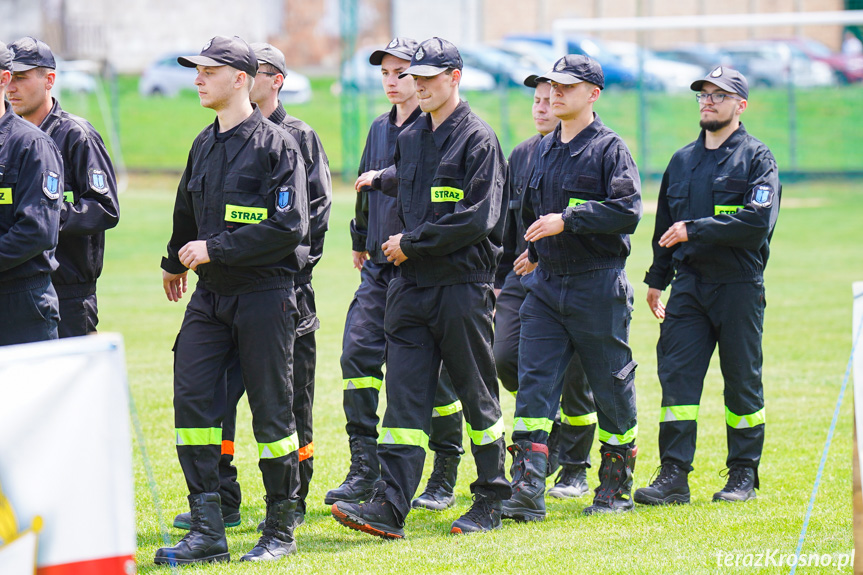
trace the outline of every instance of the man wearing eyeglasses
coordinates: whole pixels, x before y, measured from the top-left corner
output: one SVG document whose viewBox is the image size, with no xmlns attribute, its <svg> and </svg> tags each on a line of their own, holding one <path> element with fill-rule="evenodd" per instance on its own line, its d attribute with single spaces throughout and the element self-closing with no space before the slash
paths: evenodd
<svg viewBox="0 0 863 575">
<path fill-rule="evenodd" d="M 654 315 L 663 322 L 657 347 L 658 373 L 663 392 L 659 430 L 660 471 L 651 485 L 637 490 L 633 499 L 640 504 L 689 503 L 690 495 L 687 478 L 695 452 L 698 412 L 703 382 L 714 348 L 718 345 L 723 376 L 728 450 L 726 487 L 713 495 L 713 501 L 744 501 L 754 498 L 759 483 L 757 471 L 764 442 L 765 415 L 762 384 L 762 353 L 761 344 L 765 298 L 762 274 L 769 255 L 769 243 L 778 215 L 781 191 L 775 159 L 767 146 L 748 134 L 739 118 L 747 108 L 748 82 L 737 70 L 719 67 L 691 85 L 699 105 L 702 131 L 697 140 L 675 153 L 664 175 L 660 190 L 653 243 L 654 259 L 644 281 L 649 286 L 647 302 Z M 672 285 L 667 307 L 661 302 L 661 291 Z"/>
</svg>

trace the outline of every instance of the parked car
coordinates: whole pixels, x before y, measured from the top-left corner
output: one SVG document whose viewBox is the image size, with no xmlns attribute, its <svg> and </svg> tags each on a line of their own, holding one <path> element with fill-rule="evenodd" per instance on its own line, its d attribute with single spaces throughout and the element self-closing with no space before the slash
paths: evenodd
<svg viewBox="0 0 863 575">
<path fill-rule="evenodd" d="M 831 67 L 824 62 L 813 60 L 797 47 L 783 43 L 761 40 L 721 45 L 721 48 L 731 56 L 733 67 L 739 70 L 746 76 L 750 86 L 771 87 L 786 86 L 790 83 L 798 87 L 819 87 L 836 85 L 836 77 Z"/>
<path fill-rule="evenodd" d="M 679 44 L 670 48 L 653 51 L 659 57 L 698 66 L 702 69 L 702 75 L 707 74 L 718 66 L 732 66 L 732 61 L 731 56 L 719 48 L 702 44 L 694 43 L 688 43 L 684 44 Z"/>
<path fill-rule="evenodd" d="M 638 70 L 640 60 L 641 62 L 648 87 L 669 92 L 689 91 L 691 83 L 704 75 L 703 69 L 698 66 L 660 57 L 650 50 L 631 42 L 609 41 L 604 44 L 625 66 Z"/>
<path fill-rule="evenodd" d="M 55 95 L 62 91 L 74 93 L 91 93 L 95 91 L 97 86 L 97 77 L 99 73 L 99 65 L 95 62 L 88 60 L 65 60 L 59 57 L 55 56 L 56 70 L 56 76 L 54 90 Z"/>
<path fill-rule="evenodd" d="M 144 71 L 139 81 L 139 93 L 143 96 L 161 96 L 174 97 L 182 90 L 196 91 L 194 83 L 196 75 L 196 69 L 182 66 L 178 63 L 177 58 L 187 53 L 174 53 L 165 55 L 159 58 Z M 288 68 L 282 89 L 278 96 L 284 104 L 296 104 L 308 102 L 312 95 L 309 78 Z"/>
<path fill-rule="evenodd" d="M 523 87 L 523 82 L 526 77 L 537 72 L 529 59 L 522 56 L 501 50 L 497 48 L 485 45 L 478 44 L 462 46 L 458 48 L 465 66 L 470 66 L 488 72 L 497 82 L 498 86 L 516 86 Z"/>
<path fill-rule="evenodd" d="M 782 39 L 774 39 L 773 41 L 787 44 L 801 50 L 811 59 L 825 63 L 832 68 L 838 82 L 842 84 L 846 84 L 863 81 L 863 55 L 852 55 L 832 52 L 827 46 L 813 39 L 801 37 Z"/>
</svg>

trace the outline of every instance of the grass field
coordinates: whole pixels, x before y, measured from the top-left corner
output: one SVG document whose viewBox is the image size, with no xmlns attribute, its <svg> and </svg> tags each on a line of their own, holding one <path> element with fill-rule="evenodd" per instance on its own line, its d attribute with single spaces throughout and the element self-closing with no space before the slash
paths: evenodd
<svg viewBox="0 0 863 575">
<path fill-rule="evenodd" d="M 716 363 L 710 369 L 702 402 L 699 446 L 691 481 L 693 504 L 665 509 L 638 507 L 635 512 L 615 517 L 581 516 L 589 497 L 569 502 L 548 501 L 548 518 L 541 524 L 504 523 L 504 528 L 491 534 L 459 537 L 448 536 L 449 524 L 467 509 L 470 502 L 468 485 L 476 475 L 470 456 L 461 461 L 457 507 L 442 513 L 418 511 L 408 516 L 405 541 L 386 542 L 342 528 L 331 518 L 322 496 L 342 480 L 348 466 L 339 358 L 344 317 L 359 277 L 350 264 L 348 225 L 354 199 L 344 186 L 336 190 L 325 256 L 316 270 L 314 282 L 320 318 L 316 406 L 314 410 L 316 457 L 306 525 L 296 531 L 299 553 L 275 566 L 236 563 L 257 541 L 255 527 L 263 516 L 263 495 L 247 404 L 242 403 L 238 420 L 237 463 L 244 492 L 242 526 L 228 531 L 233 564 L 185 569 L 197 573 L 645 573 L 787 573 L 790 568 L 718 567 L 717 553 L 794 553 L 850 350 L 851 284 L 863 271 L 859 224 L 863 219 L 863 200 L 855 184 L 828 182 L 786 187 L 766 279 L 768 302 L 766 317 L 764 375 L 768 422 L 758 499 L 742 505 L 712 504 L 709 497 L 724 484 L 725 432 L 721 377 Z M 129 378 L 161 504 L 161 524 L 168 525 L 175 514 L 187 510 L 185 485 L 174 448 L 170 350 L 187 302 L 169 303 L 162 292 L 159 265 L 169 234 L 176 177 L 137 177 L 121 199 L 123 213 L 119 227 L 108 234 L 105 272 L 99 284 L 100 330 L 121 332 L 125 339 Z M 647 213 L 635 235 L 628 270 L 637 295 L 630 342 L 639 365 L 636 380 L 640 418 L 640 452 L 635 475 L 636 487 L 646 485 L 658 463 L 657 437 L 660 395 L 654 351 L 659 326 L 643 303 L 647 287 L 640 283 L 649 261 L 653 216 Z M 839 555 L 853 548 L 851 508 L 852 399 L 847 394 L 802 552 Z M 151 563 L 156 549 L 164 543 L 141 452 L 134 449 L 139 570 L 143 573 L 162 572 Z M 507 427 L 511 432 L 514 401 L 507 394 L 502 401 Z M 646 204 L 655 199 L 655 183 L 645 184 Z M 828 568 L 800 567 L 800 573 L 836 571 Z M 168 527 L 171 545 L 183 534 Z M 588 479 L 592 488 L 597 484 L 594 467 Z"/>
</svg>

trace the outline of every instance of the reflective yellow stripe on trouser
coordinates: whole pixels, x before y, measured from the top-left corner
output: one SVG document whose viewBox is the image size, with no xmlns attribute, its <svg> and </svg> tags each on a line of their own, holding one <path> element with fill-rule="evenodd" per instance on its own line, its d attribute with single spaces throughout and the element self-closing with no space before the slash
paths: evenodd
<svg viewBox="0 0 863 575">
<path fill-rule="evenodd" d="M 505 427 L 502 417 L 497 422 L 487 429 L 481 430 L 474 430 L 466 420 L 465 423 L 467 432 L 473 444 L 478 446 L 485 445 L 492 443 L 505 434 Z"/>
<path fill-rule="evenodd" d="M 634 442 L 637 436 L 638 429 L 638 425 L 635 426 L 623 434 L 614 434 L 606 431 L 601 428 L 598 431 L 599 438 L 601 442 L 611 445 L 622 445 Z"/>
<path fill-rule="evenodd" d="M 553 425 L 553 421 L 547 418 L 537 418 L 517 417 L 514 422 L 514 431 L 528 431 L 526 432 L 542 430 L 550 433 Z"/>
<path fill-rule="evenodd" d="M 432 417 L 445 417 L 457 413 L 462 410 L 462 404 L 459 399 L 455 402 L 447 405 L 435 407 L 432 413 Z"/>
<path fill-rule="evenodd" d="M 574 416 L 566 415 L 561 407 L 560 413 L 561 417 L 561 422 L 573 426 L 585 426 L 595 424 L 598 422 L 596 411 L 584 415 Z"/>
<path fill-rule="evenodd" d="M 220 428 L 176 428 L 176 445 L 196 446 L 209 445 L 216 445 L 221 446 L 222 442 L 222 429 Z"/>
<path fill-rule="evenodd" d="M 660 417 L 660 423 L 678 421 L 697 421 L 699 409 L 700 405 L 679 405 L 677 406 L 665 406 L 661 408 Z"/>
<path fill-rule="evenodd" d="M 739 415 L 732 413 L 726 406 L 726 421 L 727 425 L 735 429 L 741 429 L 754 427 L 760 424 L 765 424 L 766 420 L 765 415 L 765 407 L 754 413 L 746 415 Z"/>
<path fill-rule="evenodd" d="M 424 431 L 418 429 L 402 428 L 388 428 L 381 428 L 379 444 L 400 445 L 416 446 L 424 449 L 428 447 L 429 437 Z"/>
<path fill-rule="evenodd" d="M 287 437 L 272 443 L 258 443 L 259 459 L 273 459 L 285 456 L 299 449 L 299 438 L 297 432 Z"/>
<path fill-rule="evenodd" d="M 377 378 L 369 376 L 370 377 L 352 378 L 343 380 L 344 390 L 359 389 L 373 388 L 379 391 L 382 385 L 383 381 Z"/>
</svg>

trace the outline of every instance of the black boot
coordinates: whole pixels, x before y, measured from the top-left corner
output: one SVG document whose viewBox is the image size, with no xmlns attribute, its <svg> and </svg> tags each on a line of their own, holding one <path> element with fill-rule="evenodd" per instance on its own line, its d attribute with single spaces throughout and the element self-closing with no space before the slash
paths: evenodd
<svg viewBox="0 0 863 575">
<path fill-rule="evenodd" d="M 229 507 L 225 505 L 220 505 L 224 523 L 226 528 L 239 526 L 241 522 L 240 510 L 235 508 Z M 178 529 L 189 530 L 191 523 L 191 512 L 179 513 L 174 519 L 173 526 Z"/>
<path fill-rule="evenodd" d="M 545 481 L 548 462 L 548 449 L 546 445 L 524 441 L 520 441 L 508 447 L 513 459 L 512 497 L 502 503 L 502 516 L 522 521 L 542 521 L 546 515 L 545 496 Z"/>
<path fill-rule="evenodd" d="M 547 443 L 548 453 L 548 467 L 546 477 L 552 476 L 560 467 L 559 460 L 560 444 L 560 440 L 562 428 L 560 412 L 558 411 L 552 425 L 551 432 L 550 430 Z"/>
<path fill-rule="evenodd" d="M 188 496 L 191 517 L 190 530 L 175 546 L 161 548 L 157 550 L 154 561 L 157 564 L 184 564 L 204 562 L 225 562 L 230 560 L 220 502 L 220 497 L 218 493 L 202 493 Z"/>
<path fill-rule="evenodd" d="M 548 495 L 552 497 L 563 499 L 577 498 L 587 493 L 589 490 L 586 478 L 586 468 L 583 466 L 565 466 L 561 471 L 557 478 L 554 486 L 548 490 Z"/>
<path fill-rule="evenodd" d="M 404 521 L 398 515 L 393 504 L 385 498 L 386 484 L 382 481 L 378 481 L 372 491 L 368 500 L 364 503 L 337 502 L 332 506 L 331 511 L 335 519 L 343 525 L 352 529 L 387 539 L 397 539 L 404 538 Z"/>
<path fill-rule="evenodd" d="M 357 503 L 365 499 L 374 485 L 380 478 L 380 465 L 377 454 L 377 443 L 375 439 L 366 437 L 355 436 L 350 438 L 349 442 L 351 453 L 351 465 L 346 478 L 340 486 L 327 492 L 324 501 L 329 505 L 342 501 Z"/>
<path fill-rule="evenodd" d="M 743 502 L 755 498 L 756 496 L 755 488 L 758 487 L 757 473 L 754 468 L 742 466 L 733 466 L 728 470 L 727 477 L 727 483 L 723 489 L 713 495 L 713 501 Z"/>
<path fill-rule="evenodd" d="M 454 489 L 457 479 L 457 471 L 461 456 L 459 455 L 449 456 L 435 453 L 433 469 L 425 489 L 420 496 L 413 500 L 411 506 L 415 508 L 424 508 L 434 510 L 443 510 L 452 506 L 455 502 Z"/>
<path fill-rule="evenodd" d="M 584 510 L 585 514 L 622 512 L 631 510 L 634 505 L 631 499 L 632 478 L 637 454 L 637 447 L 613 447 L 602 443 L 601 454 L 601 463 L 599 472 L 600 486 L 596 488 L 593 504 Z"/>
<path fill-rule="evenodd" d="M 492 500 L 488 496 L 478 493 L 474 494 L 474 502 L 469 510 L 452 524 L 451 531 L 452 534 L 459 534 L 475 532 L 484 532 L 500 528 L 502 524 L 501 520 L 502 514 L 502 502 L 498 500 Z"/>
<path fill-rule="evenodd" d="M 647 487 L 640 488 L 635 491 L 634 498 L 635 503 L 650 505 L 681 504 L 690 503 L 690 492 L 688 484 L 688 473 L 681 467 L 672 463 L 663 463 L 655 480 Z"/>
<path fill-rule="evenodd" d="M 296 509 L 294 513 L 294 519 L 293 524 L 294 530 L 305 523 L 305 513 L 306 508 L 305 501 L 302 499 L 298 501 Z M 260 522 L 257 527 L 257 532 L 262 532 L 266 525 L 266 519 Z"/>
<path fill-rule="evenodd" d="M 274 561 L 296 552 L 297 548 L 293 535 L 294 523 L 294 516 L 298 501 L 286 499 L 274 501 L 266 497 L 267 507 L 265 524 L 262 535 L 253 549 L 248 553 L 241 557 L 241 561 Z"/>
</svg>

